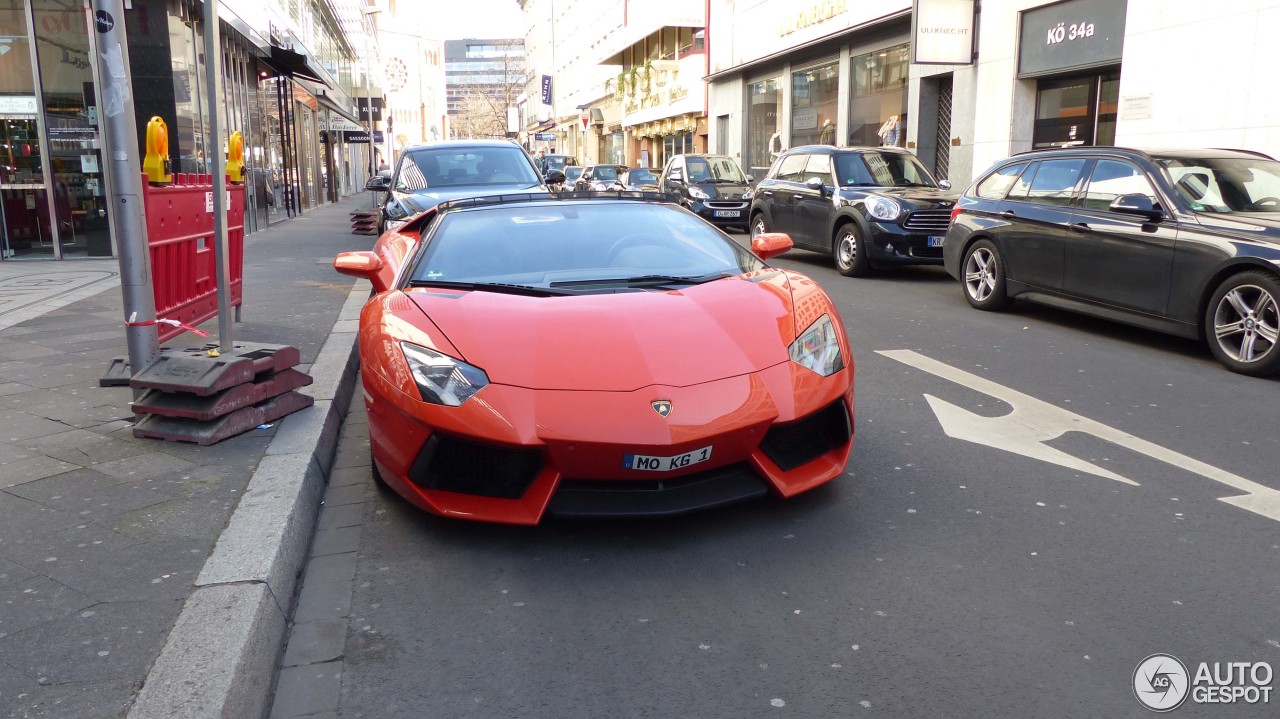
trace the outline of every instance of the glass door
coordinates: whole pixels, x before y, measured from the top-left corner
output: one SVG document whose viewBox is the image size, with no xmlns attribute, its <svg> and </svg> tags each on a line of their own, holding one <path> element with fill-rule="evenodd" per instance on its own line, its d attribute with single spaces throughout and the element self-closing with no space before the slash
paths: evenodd
<svg viewBox="0 0 1280 719">
<path fill-rule="evenodd" d="M 1108 145 L 1114 145 L 1118 99 L 1119 71 L 1113 71 L 1104 74 L 1080 76 L 1039 82 L 1037 90 L 1037 106 L 1033 137 L 1033 148 Z"/>
<path fill-rule="evenodd" d="M 41 140 L 40 104 L 36 88 L 27 10 L 24 0 L 0 0 L 0 221 L 0 258 L 53 257 L 55 239 L 51 220 Z"/>
</svg>

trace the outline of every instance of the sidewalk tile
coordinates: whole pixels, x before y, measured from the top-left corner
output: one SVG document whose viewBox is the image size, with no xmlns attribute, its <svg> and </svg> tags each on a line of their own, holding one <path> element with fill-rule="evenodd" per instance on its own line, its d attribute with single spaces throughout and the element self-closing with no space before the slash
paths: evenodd
<svg viewBox="0 0 1280 719">
<path fill-rule="evenodd" d="M 0 491 L 0 518 L 4 518 L 0 525 L 0 546 L 24 541 L 70 527 L 80 522 L 75 515 L 46 507 L 34 502 Z"/>
<path fill-rule="evenodd" d="M 325 493 L 323 500 L 325 506 L 338 506 L 363 502 L 365 497 L 365 487 L 362 483 L 353 485 L 331 486 Z"/>
<path fill-rule="evenodd" d="M 8 410 L 0 413 L 0 441 L 7 441 L 12 442 L 67 431 L 70 427 L 62 423 L 23 412 Z"/>
<path fill-rule="evenodd" d="M 95 604 L 95 600 L 67 586 L 47 577 L 37 575 L 26 580 L 0 588 L 0 606 L 4 606 L 4 612 L 0 614 L 0 634 L 9 635 L 0 639 L 0 658 L 22 670 L 6 643 L 15 635 L 29 628 L 57 620 L 72 612 L 78 611 Z"/>
<path fill-rule="evenodd" d="M 143 541 L 150 541 L 190 539 L 197 540 L 203 539 L 212 540 L 225 528 L 231 512 L 238 500 L 210 496 L 196 499 L 175 499 L 102 520 L 104 525 L 121 534 Z M 203 555 L 199 562 L 205 561 Z"/>
<path fill-rule="evenodd" d="M 303 622 L 326 618 L 346 617 L 351 610 L 353 582 L 349 581 L 324 582 L 304 581 L 294 613 L 293 622 Z"/>
<path fill-rule="evenodd" d="M 94 465 L 95 470 L 122 480 L 143 479 L 171 472 L 189 471 L 198 465 L 162 452 L 151 452 L 149 453 Z"/>
<path fill-rule="evenodd" d="M 152 451 L 150 447 L 140 442 L 108 437 L 93 431 L 78 429 L 21 442 L 22 446 L 45 456 L 86 467 L 145 454 Z"/>
<path fill-rule="evenodd" d="M 364 503 L 323 508 L 316 525 L 316 531 L 361 525 L 364 511 Z"/>
<path fill-rule="evenodd" d="M 357 556 L 355 550 L 350 552 L 314 557 L 308 563 L 304 581 L 314 581 L 321 584 L 340 581 L 350 582 L 354 578 L 357 562 Z"/>
<path fill-rule="evenodd" d="M 343 668 L 342 660 L 328 663 L 286 668 L 280 672 L 274 703 L 270 715 L 272 719 L 291 719 L 315 714 L 322 711 L 336 710 L 338 706 Z"/>
<path fill-rule="evenodd" d="M 0 473 L 0 489 L 6 489 L 78 469 L 79 466 L 41 455 L 35 455 L 27 458 L 4 464 L 3 469 Z"/>
<path fill-rule="evenodd" d="M 283 660 L 284 667 L 330 662 L 342 658 L 346 638 L 347 620 L 343 618 L 329 618 L 295 624 L 291 629 L 287 647 Z"/>
<path fill-rule="evenodd" d="M 123 717 L 136 689 L 135 682 L 127 681 L 111 681 L 107 682 L 78 683 L 49 686 L 34 686 L 22 700 L 13 704 L 23 712 L 15 715 L 25 719 L 117 719 Z"/>
<path fill-rule="evenodd" d="M 0 557 L 0 587 L 17 583 L 32 577 L 36 576 L 36 573 L 19 564 L 13 562 L 4 557 Z"/>
<path fill-rule="evenodd" d="M 97 520 L 172 500 L 169 496 L 147 490 L 91 469 L 78 469 L 43 479 L 32 481 L 10 489 L 9 493 L 61 510 L 75 514 L 86 520 Z"/>
<path fill-rule="evenodd" d="M 313 540 L 311 551 L 312 557 L 358 551 L 361 537 L 361 526 L 351 526 L 317 532 Z"/>
<path fill-rule="evenodd" d="M 50 577 L 97 601 L 112 603 L 175 600 L 183 600 L 190 594 L 197 572 L 191 558 L 204 559 L 212 549 L 212 542 L 192 540 L 139 542 L 111 552 L 108 559 L 94 562 L 65 561 L 60 555 L 57 562 L 49 563 L 46 569 Z"/>
</svg>

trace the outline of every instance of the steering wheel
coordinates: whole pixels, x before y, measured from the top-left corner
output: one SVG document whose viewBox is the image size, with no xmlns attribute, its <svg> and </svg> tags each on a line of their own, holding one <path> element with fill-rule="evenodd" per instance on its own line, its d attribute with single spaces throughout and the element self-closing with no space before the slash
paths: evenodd
<svg viewBox="0 0 1280 719">
<path fill-rule="evenodd" d="M 1271 206 L 1280 209 L 1280 198 L 1273 196 L 1269 196 L 1258 199 L 1250 205 L 1250 209 L 1262 209 L 1262 206 Z"/>
<path fill-rule="evenodd" d="M 605 264 L 611 266 L 621 252 L 626 249 L 632 246 L 655 245 L 657 244 L 652 236 L 641 233 L 632 233 L 623 236 L 613 242 L 606 253 Z"/>
</svg>

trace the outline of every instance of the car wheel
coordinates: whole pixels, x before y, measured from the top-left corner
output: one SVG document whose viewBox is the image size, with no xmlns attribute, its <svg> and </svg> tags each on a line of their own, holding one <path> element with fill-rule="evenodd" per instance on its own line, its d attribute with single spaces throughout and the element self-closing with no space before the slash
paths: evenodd
<svg viewBox="0 0 1280 719">
<path fill-rule="evenodd" d="M 1215 291 L 1206 310 L 1205 333 L 1211 351 L 1218 360 L 1232 371 L 1252 376 L 1270 376 L 1280 371 L 1280 350 L 1276 346 L 1280 338 L 1280 279 L 1261 270 L 1238 273 L 1229 278 Z"/>
<path fill-rule="evenodd" d="M 861 236 L 855 223 L 850 222 L 843 225 L 837 230 L 833 244 L 832 253 L 837 270 L 844 276 L 859 277 L 866 277 L 872 272 Z"/>
<path fill-rule="evenodd" d="M 370 471 L 376 487 L 381 491 L 390 493 L 394 491 L 381 475 L 374 460 L 372 448 L 370 448 L 369 455 Z"/>
<path fill-rule="evenodd" d="M 757 213 L 752 219 L 750 227 L 750 234 L 753 240 L 755 236 L 769 232 L 769 229 L 763 213 Z"/>
<path fill-rule="evenodd" d="M 995 311 L 1007 307 L 1010 301 L 1006 293 L 1005 276 L 1002 258 L 997 247 L 989 240 L 983 239 L 976 242 L 966 250 L 962 266 L 964 293 L 969 304 L 975 308 L 986 311 Z"/>
</svg>

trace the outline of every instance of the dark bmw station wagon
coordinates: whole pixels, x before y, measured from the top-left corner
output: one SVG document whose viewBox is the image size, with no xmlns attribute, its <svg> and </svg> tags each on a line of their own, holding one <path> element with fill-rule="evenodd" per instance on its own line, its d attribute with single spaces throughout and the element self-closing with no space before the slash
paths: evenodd
<svg viewBox="0 0 1280 719">
<path fill-rule="evenodd" d="M 909 264 L 942 264 L 944 239 L 956 195 L 949 192 L 950 183 L 936 181 L 911 152 L 891 147 L 872 148 L 820 146 L 802 146 L 788 150 L 775 160 L 766 178 L 754 189 L 750 212 L 752 235 L 779 231 L 790 235 L 796 247 L 831 254 L 838 270 L 846 276 L 865 276 L 874 269 Z"/>
<path fill-rule="evenodd" d="M 1226 150 L 1145 151 L 1104 146 L 1028 152 L 1000 162 L 969 187 L 957 205 L 945 245 L 946 270 L 962 282 L 965 298 L 977 309 L 996 310 L 1018 297 L 1190 338 L 1203 338 L 1216 358 L 1233 371 L 1262 377 L 1280 372 L 1280 308 L 1280 163 L 1261 153 Z"/>
</svg>

